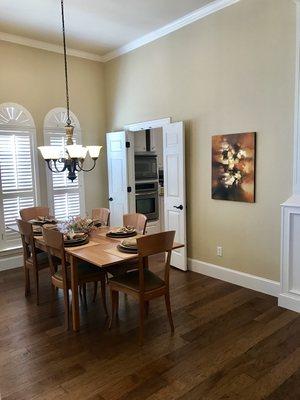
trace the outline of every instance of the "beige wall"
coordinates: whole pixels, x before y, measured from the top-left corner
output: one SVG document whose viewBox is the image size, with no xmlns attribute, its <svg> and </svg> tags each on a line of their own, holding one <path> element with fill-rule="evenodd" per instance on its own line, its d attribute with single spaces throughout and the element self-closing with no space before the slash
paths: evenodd
<svg viewBox="0 0 300 400">
<path fill-rule="evenodd" d="M 128 123 L 171 116 L 174 120 L 186 120 L 186 152 L 188 223 L 188 252 L 190 257 L 279 281 L 280 248 L 280 203 L 290 196 L 292 185 L 292 155 L 295 43 L 295 6 L 292 0 L 243 0 L 236 4 L 133 52 L 105 64 L 105 72 L 107 111 L 107 130 L 116 130 Z M 249 204 L 211 200 L 211 135 L 216 134 L 244 132 L 257 131 L 257 203 Z M 216 245 L 223 245 L 224 257 L 219 259 L 216 255 Z"/>
<path fill-rule="evenodd" d="M 0 52 L 1 56 L 0 67 L 0 104 L 4 102 L 12 102 L 21 104 L 30 111 L 36 124 L 38 145 L 43 145 L 43 121 L 47 112 L 55 107 L 65 107 L 65 96 L 63 55 L 12 44 L 0 41 Z M 70 102 L 71 109 L 77 116 L 81 124 L 83 144 L 105 144 L 105 120 L 103 80 L 103 65 L 99 63 L 76 58 L 71 56 L 69 60 L 70 90 Z M 106 205 L 107 197 L 105 150 L 95 170 L 85 175 L 86 203 L 86 208 L 89 213 L 91 208 Z M 47 202 L 45 179 L 45 169 L 44 164 L 39 155 L 41 196 L 42 204 Z"/>
</svg>

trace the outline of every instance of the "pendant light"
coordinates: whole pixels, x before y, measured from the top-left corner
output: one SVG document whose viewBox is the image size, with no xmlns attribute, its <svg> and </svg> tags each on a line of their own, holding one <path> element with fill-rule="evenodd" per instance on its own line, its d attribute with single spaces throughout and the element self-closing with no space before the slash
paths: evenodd
<svg viewBox="0 0 300 400">
<path fill-rule="evenodd" d="M 67 55 L 66 47 L 65 30 L 64 7 L 64 1 L 61 0 L 62 35 L 62 36 L 63 36 L 65 82 L 67 115 L 65 130 L 66 130 L 66 146 L 62 148 L 58 146 L 42 146 L 38 147 L 42 155 L 50 170 L 55 173 L 63 173 L 68 170 L 68 178 L 73 182 L 77 177 L 77 173 L 80 171 L 88 172 L 94 169 L 101 150 L 102 146 L 85 146 L 74 144 L 73 139 L 74 127 L 71 122 L 70 116 L 69 97 L 68 72 Z M 93 165 L 87 169 L 84 168 L 84 162 L 88 153 L 93 161 Z"/>
</svg>

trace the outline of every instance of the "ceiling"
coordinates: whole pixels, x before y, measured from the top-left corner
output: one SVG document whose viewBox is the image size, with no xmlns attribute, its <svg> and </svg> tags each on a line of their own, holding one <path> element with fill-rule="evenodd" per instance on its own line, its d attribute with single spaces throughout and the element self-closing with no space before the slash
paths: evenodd
<svg viewBox="0 0 300 400">
<path fill-rule="evenodd" d="M 169 23 L 213 1 L 214 0 L 64 0 L 65 6 L 65 12 L 67 43 L 68 47 L 102 56 L 144 35 L 164 26 Z M 56 45 L 61 45 L 61 29 L 60 0 L 0 0 L 0 31 Z"/>
</svg>

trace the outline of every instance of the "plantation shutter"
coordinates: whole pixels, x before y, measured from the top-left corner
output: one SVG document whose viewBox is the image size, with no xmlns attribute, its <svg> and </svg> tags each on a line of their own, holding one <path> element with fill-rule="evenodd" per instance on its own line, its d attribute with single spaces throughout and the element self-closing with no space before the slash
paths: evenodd
<svg viewBox="0 0 300 400">
<path fill-rule="evenodd" d="M 49 171 L 47 166 L 48 186 L 48 201 L 52 208 L 53 213 L 57 219 L 62 220 L 73 216 L 84 215 L 84 200 L 83 179 L 82 172 L 78 174 L 77 179 L 72 182 L 67 178 L 68 172 L 60 173 L 54 173 Z M 55 129 L 47 128 L 45 125 L 45 132 L 44 136 L 45 140 L 45 145 L 58 146 L 62 148 L 66 145 L 66 139 L 64 126 L 66 122 L 66 113 L 53 110 L 55 116 L 55 120 L 57 124 Z M 80 144 L 80 135 L 79 131 L 75 129 L 73 140 L 75 144 Z M 58 163 L 58 169 L 62 168 L 61 164 Z"/>
<path fill-rule="evenodd" d="M 36 205 L 36 196 L 34 158 L 34 147 L 33 132 L 29 129 L 20 125 L 19 129 L 11 127 L 11 121 L 15 123 L 14 116 L 18 115 L 15 108 L 9 108 L 11 119 L 7 119 L 6 109 L 0 108 L 0 185 L 1 189 L 0 200 L 1 240 L 1 249 L 6 249 L 15 247 L 20 245 L 19 236 L 8 227 L 16 224 L 16 219 L 20 218 L 19 211 L 23 208 L 32 207 Z M 1 120 L 8 123 L 1 123 Z"/>
</svg>

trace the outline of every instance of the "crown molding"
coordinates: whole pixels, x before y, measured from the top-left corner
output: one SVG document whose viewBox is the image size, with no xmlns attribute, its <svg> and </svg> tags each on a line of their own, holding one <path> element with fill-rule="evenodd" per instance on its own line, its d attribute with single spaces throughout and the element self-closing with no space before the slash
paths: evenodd
<svg viewBox="0 0 300 400">
<path fill-rule="evenodd" d="M 0 32 L 0 40 L 17 44 L 35 48 L 44 50 L 57 53 L 63 54 L 63 46 L 53 44 L 46 42 L 28 38 L 3 32 Z M 99 62 L 103 62 L 104 61 L 102 56 L 95 54 L 69 48 L 67 48 L 67 55 L 81 58 Z"/>
<path fill-rule="evenodd" d="M 68 48 L 67 52 L 69 56 L 73 56 L 99 62 L 107 62 L 122 55 L 130 52 L 154 41 L 173 32 L 214 13 L 239 2 L 241 0 L 216 0 L 170 23 L 139 38 L 130 42 L 125 45 L 102 56 L 95 54 L 78 50 Z M 63 54 L 63 46 L 53 44 L 3 32 L 0 32 L 0 40 L 40 49 L 52 52 Z"/>
<path fill-rule="evenodd" d="M 153 31 L 121 47 L 106 54 L 102 58 L 104 63 L 125 54 L 154 41 L 188 25 L 207 16 L 239 2 L 241 0 L 216 0 L 202 7 L 168 24 L 163 27 Z"/>
</svg>

